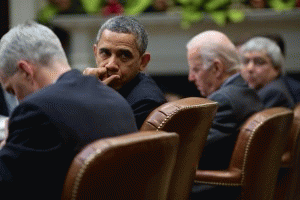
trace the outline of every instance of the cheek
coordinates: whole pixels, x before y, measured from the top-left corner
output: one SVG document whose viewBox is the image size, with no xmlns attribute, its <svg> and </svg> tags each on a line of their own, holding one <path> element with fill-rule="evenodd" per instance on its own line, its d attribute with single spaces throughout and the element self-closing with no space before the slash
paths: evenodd
<svg viewBox="0 0 300 200">
<path fill-rule="evenodd" d="M 257 76 L 262 78 L 268 75 L 269 71 L 268 69 L 262 68 L 257 68 L 256 71 L 255 70 Z"/>
<path fill-rule="evenodd" d="M 124 76 L 130 77 L 131 76 L 135 76 L 139 71 L 139 67 L 137 63 L 131 63 L 129 64 L 125 64 L 120 67 L 121 74 Z"/>
</svg>

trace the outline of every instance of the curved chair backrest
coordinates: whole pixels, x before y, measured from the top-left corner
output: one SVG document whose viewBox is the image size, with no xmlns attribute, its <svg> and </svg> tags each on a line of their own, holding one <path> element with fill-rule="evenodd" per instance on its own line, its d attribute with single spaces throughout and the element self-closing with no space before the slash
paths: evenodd
<svg viewBox="0 0 300 200">
<path fill-rule="evenodd" d="M 242 199 L 271 199 L 273 198 L 277 175 L 281 165 L 281 157 L 283 153 L 284 147 L 287 141 L 287 133 L 290 129 L 293 116 L 291 109 L 279 108 L 272 108 L 256 114 L 250 118 L 242 128 L 239 134 L 238 140 L 239 140 L 233 153 L 232 161 L 229 167 L 233 169 L 242 166 L 242 195 L 241 193 Z M 240 160 L 241 156 L 240 154 L 241 150 L 244 150 L 243 161 L 243 165 L 237 164 Z"/>
<path fill-rule="evenodd" d="M 179 148 L 175 166 L 169 191 L 169 199 L 175 200 L 178 199 L 188 199 L 189 195 L 195 175 L 195 172 L 210 128 L 217 109 L 217 103 L 205 98 L 191 97 L 189 98 L 185 98 L 164 104 L 153 111 L 150 114 L 143 124 L 140 130 L 144 131 L 147 130 L 160 130 L 168 132 L 175 132 L 179 134 L 180 140 Z"/>
<path fill-rule="evenodd" d="M 289 167 L 292 165 L 295 155 L 298 144 L 297 142 L 299 137 L 300 131 L 300 104 L 297 104 L 293 110 L 294 112 L 294 117 L 292 126 L 290 131 L 289 132 L 289 136 L 287 145 L 284 153 L 282 157 L 282 167 Z"/>
<path fill-rule="evenodd" d="M 287 141 L 287 133 L 291 127 L 293 116 L 292 109 L 278 107 L 276 108 L 270 108 L 253 114 L 244 124 L 241 128 L 236 143 L 231 159 L 229 167 L 227 170 L 221 171 L 197 170 L 196 177 L 196 181 L 202 183 L 231 187 L 229 186 L 242 188 L 238 199 L 247 200 L 271 200 L 274 195 L 274 191 L 278 172 L 281 165 L 281 157 Z"/>
<path fill-rule="evenodd" d="M 141 199 L 146 199 L 150 200 L 155 199 L 167 199 L 167 193 L 169 184 L 174 167 L 179 143 L 179 137 L 177 133 L 172 133 L 148 131 L 149 132 L 139 132 L 110 138 L 100 139 L 86 146 L 74 159 L 67 174 L 63 188 L 62 199 L 67 200 L 83 200 L 87 199 L 92 200 L 120 199 L 124 200 Z"/>
<path fill-rule="evenodd" d="M 285 200 L 300 199 L 300 193 L 298 192 L 300 185 L 300 161 L 299 163 L 300 155 L 300 104 L 297 104 L 294 109 L 294 116 L 293 123 L 291 129 L 289 133 L 288 143 L 286 147 L 285 151 L 282 157 L 282 163 L 280 171 L 278 177 L 276 188 L 274 200 Z"/>
</svg>

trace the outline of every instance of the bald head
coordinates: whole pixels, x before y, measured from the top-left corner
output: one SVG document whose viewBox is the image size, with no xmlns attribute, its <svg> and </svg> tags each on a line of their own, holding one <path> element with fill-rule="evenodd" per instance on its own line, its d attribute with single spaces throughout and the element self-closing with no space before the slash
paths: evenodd
<svg viewBox="0 0 300 200">
<path fill-rule="evenodd" d="M 227 78 L 236 73 L 240 66 L 239 56 L 234 45 L 226 35 L 220 32 L 216 31 L 206 31 L 197 35 L 190 40 L 187 44 L 187 57 L 189 65 L 189 80 L 195 83 L 196 86 L 203 96 L 207 96 L 217 90 Z"/>
<path fill-rule="evenodd" d="M 195 48 L 199 48 L 201 46 L 211 46 L 211 45 L 215 46 L 219 46 L 225 48 L 225 47 L 231 49 L 231 50 L 235 50 L 235 46 L 234 45 L 228 37 L 223 33 L 217 31 L 211 30 L 209 30 L 201 33 L 192 38 L 187 44 L 187 49 Z"/>
<path fill-rule="evenodd" d="M 217 31 L 213 30 L 209 30 L 201 33 L 192 38 L 187 44 L 186 46 L 188 51 L 197 51 L 202 58 L 205 63 L 209 65 L 209 63 L 216 59 L 219 59 L 224 65 L 227 70 L 228 71 L 237 70 L 240 66 L 239 57 L 236 50 L 235 46 L 232 42 L 224 33 Z"/>
</svg>

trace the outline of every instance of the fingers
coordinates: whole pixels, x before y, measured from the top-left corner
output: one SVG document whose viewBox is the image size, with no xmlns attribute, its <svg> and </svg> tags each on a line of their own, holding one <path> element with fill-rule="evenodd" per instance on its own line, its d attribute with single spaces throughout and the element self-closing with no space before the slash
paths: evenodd
<svg viewBox="0 0 300 200">
<path fill-rule="evenodd" d="M 110 85 L 115 81 L 121 78 L 120 77 L 119 75 L 112 75 L 101 82 L 105 83 L 103 84 Z"/>
<path fill-rule="evenodd" d="M 105 80 L 103 79 L 107 78 L 107 69 L 105 68 L 87 68 L 83 71 L 83 75 L 91 75 L 96 77 L 100 79 L 101 80 Z"/>
<path fill-rule="evenodd" d="M 90 75 L 95 76 L 101 80 L 104 84 L 108 85 L 112 85 L 114 81 L 118 80 L 119 78 L 120 80 L 120 76 L 118 75 L 112 75 L 108 76 L 107 71 L 107 69 L 105 68 L 87 68 L 83 71 L 83 75 Z"/>
</svg>

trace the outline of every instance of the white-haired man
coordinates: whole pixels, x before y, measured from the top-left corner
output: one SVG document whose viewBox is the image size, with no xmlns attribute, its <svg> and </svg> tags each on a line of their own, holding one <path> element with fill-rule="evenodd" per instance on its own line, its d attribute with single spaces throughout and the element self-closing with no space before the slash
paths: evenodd
<svg viewBox="0 0 300 200">
<path fill-rule="evenodd" d="M 281 51 L 279 46 L 275 42 L 270 39 L 263 37 L 254 37 L 249 40 L 244 44 L 240 48 L 240 52 L 242 57 L 243 65 L 241 72 L 242 75 L 250 87 L 256 90 L 261 100 L 266 108 L 277 107 L 281 106 L 291 108 L 293 108 L 295 104 L 292 94 L 290 92 L 288 87 L 285 82 L 284 77 L 284 57 Z"/>
<path fill-rule="evenodd" d="M 20 103 L 14 110 L 9 119 L 8 134 L 5 144 L 0 151 L 0 187 L 1 199 L 60 199 L 65 176 L 72 159 L 86 144 L 98 139 L 137 131 L 133 113 L 129 105 L 123 97 L 113 90 L 100 82 L 95 77 L 84 76 L 77 70 L 71 70 L 60 42 L 56 35 L 48 28 L 34 22 L 27 22 L 13 28 L 0 39 L 0 79 L 4 89 L 17 97 Z"/>
<path fill-rule="evenodd" d="M 262 105 L 258 97 L 253 89 L 249 88 L 239 73 L 240 61 L 235 47 L 228 37 L 222 33 L 217 31 L 206 31 L 197 35 L 188 42 L 187 47 L 187 56 L 189 67 L 189 80 L 195 83 L 202 96 L 218 102 L 219 106 L 207 139 L 198 167 L 199 169 L 218 170 L 226 169 L 228 166 L 240 125 L 252 114 L 262 109 Z M 195 184 L 192 190 L 191 199 L 218 199 L 223 197 L 224 193 L 220 192 L 224 188 L 200 184 Z M 230 190 L 224 190 L 229 192 Z M 235 193 L 230 194 L 234 195 Z"/>
</svg>

